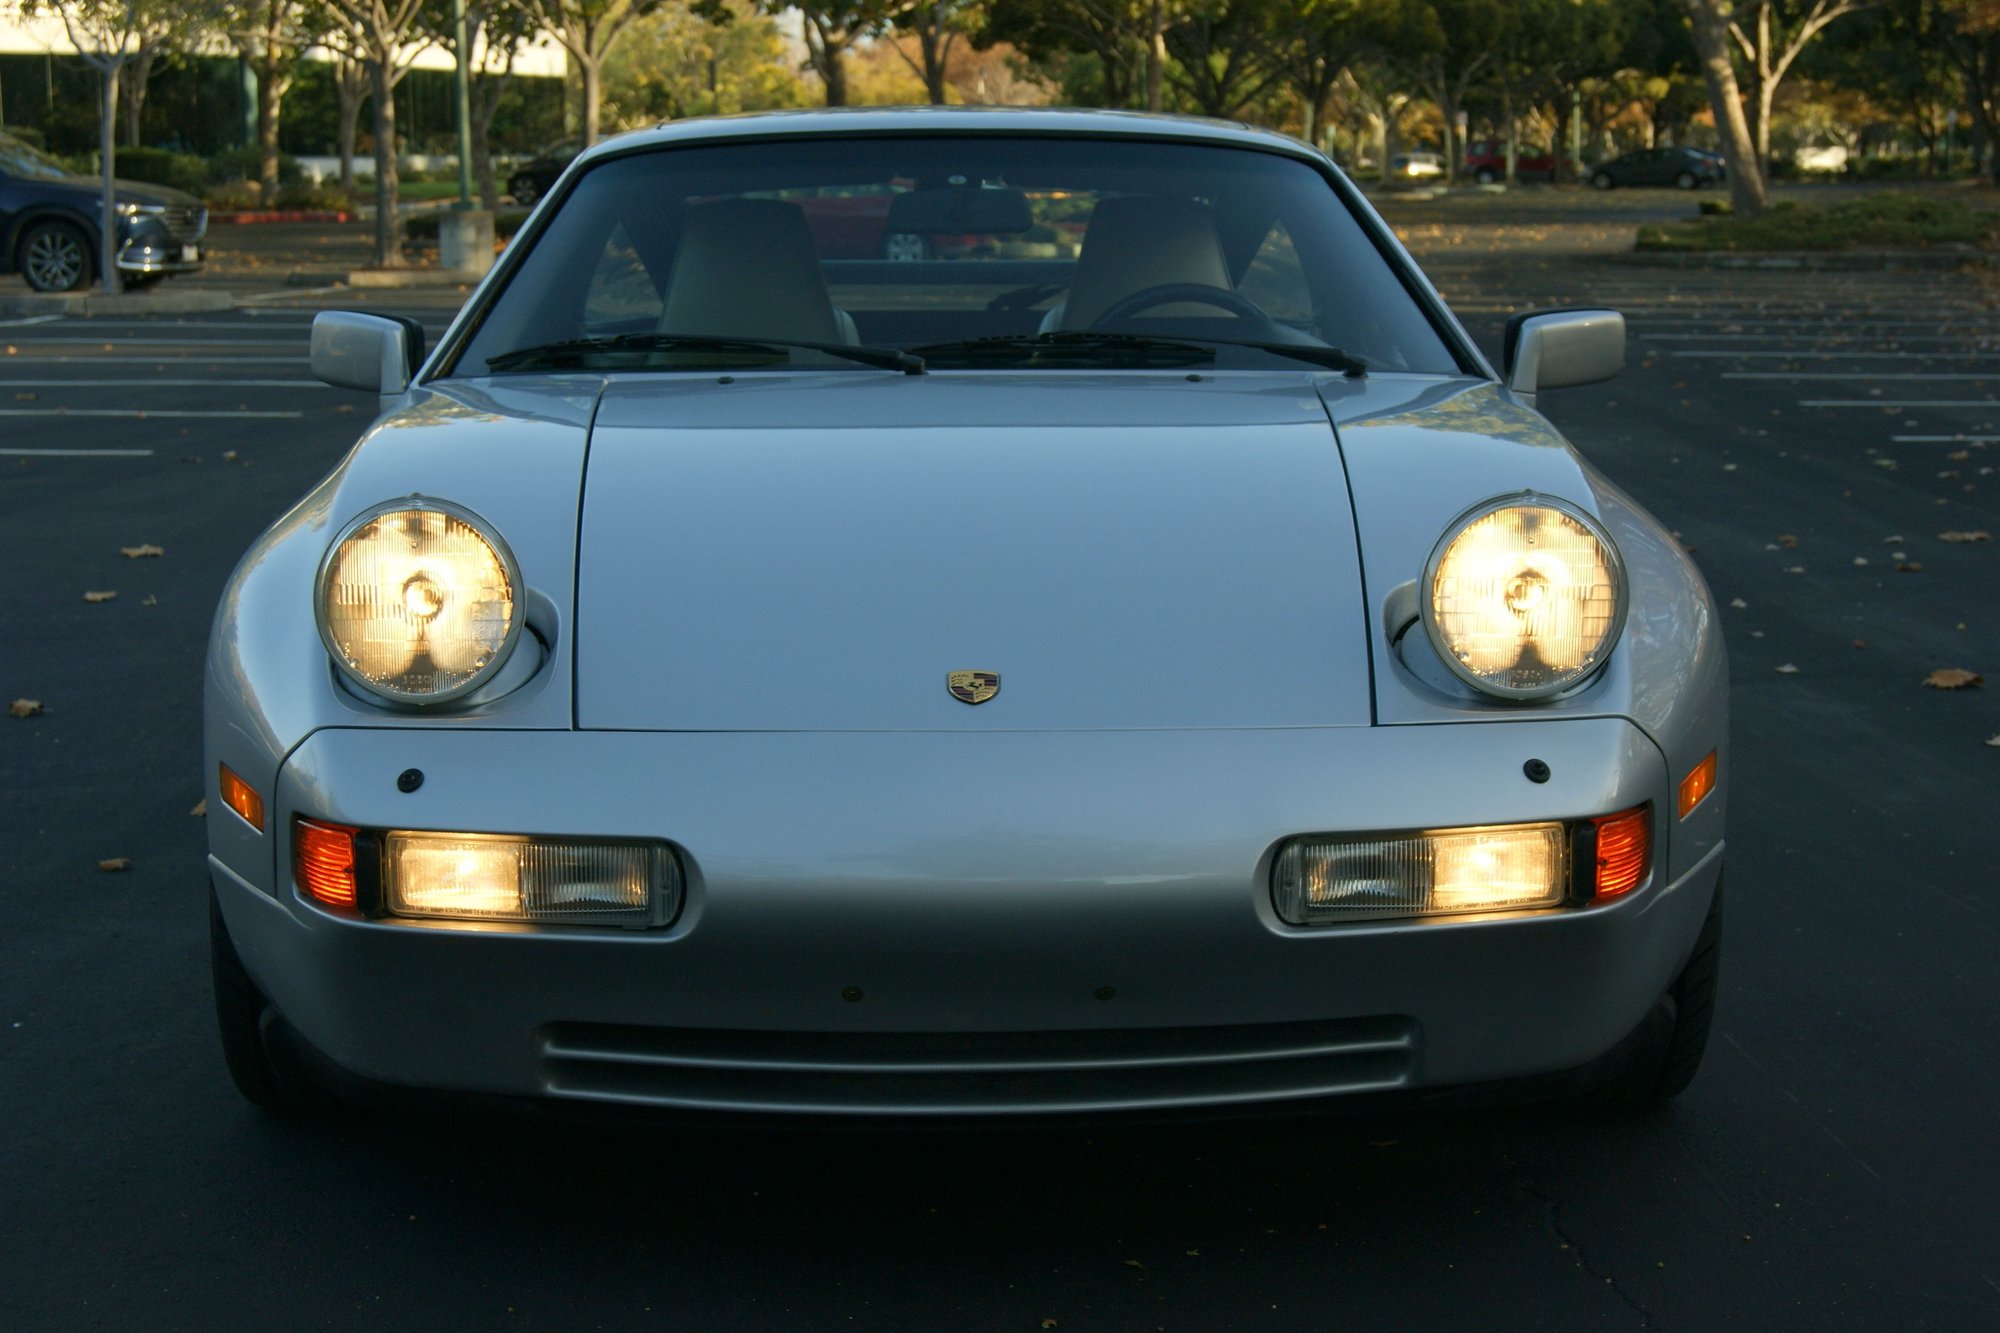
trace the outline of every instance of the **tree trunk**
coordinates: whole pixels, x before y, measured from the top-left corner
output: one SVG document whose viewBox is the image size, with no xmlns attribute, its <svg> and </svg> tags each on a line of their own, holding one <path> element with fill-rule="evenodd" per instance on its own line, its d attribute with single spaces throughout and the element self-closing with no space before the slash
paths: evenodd
<svg viewBox="0 0 2000 1333">
<path fill-rule="evenodd" d="M 1753 138 L 1744 115 L 1742 98 L 1735 75 L 1730 44 L 1732 38 L 1714 0 L 1678 0 L 1690 21 L 1693 39 L 1710 99 L 1711 109 L 1724 138 L 1732 205 L 1737 215 L 1755 215 L 1766 208 L 1766 192 Z"/>
<path fill-rule="evenodd" d="M 126 147 L 139 147 L 141 142 L 141 118 L 151 68 L 157 54 L 152 48 L 142 50 L 131 62 L 129 78 L 124 81 L 125 143 Z"/>
<path fill-rule="evenodd" d="M 582 144 L 587 147 L 597 142 L 600 128 L 602 87 L 602 57 L 597 55 L 577 58 L 581 89 L 580 119 Z"/>
<path fill-rule="evenodd" d="M 368 62 L 372 88 L 376 178 L 376 216 L 374 266 L 380 268 L 399 268 L 404 266 L 400 247 L 401 231 L 398 210 L 399 199 L 394 96 L 393 50 L 381 50 Z"/>
<path fill-rule="evenodd" d="M 340 188 L 350 194 L 354 188 L 354 164 L 359 116 L 362 106 L 368 95 L 364 71 L 352 62 L 341 60 L 335 66 L 336 93 L 338 100 L 338 149 L 340 161 Z"/>
<path fill-rule="evenodd" d="M 1157 114 L 1163 110 L 1163 80 L 1166 57 L 1164 0 L 1150 0 L 1145 60 L 1146 110 Z"/>
<path fill-rule="evenodd" d="M 279 188 L 279 136 L 283 97 L 291 80 L 278 72 L 278 61 L 267 54 L 256 71 L 258 87 L 257 126 L 258 148 L 258 181 L 262 200 L 267 205 L 272 204 Z"/>
<path fill-rule="evenodd" d="M 117 250 L 117 217 L 115 201 L 115 129 L 120 65 L 108 62 L 102 69 L 100 120 L 101 213 L 99 266 L 102 286 L 108 296 L 120 292 L 121 284 L 115 261 Z"/>
<path fill-rule="evenodd" d="M 1510 185 L 1518 183 L 1519 125 L 1514 103 L 1513 87 L 1510 80 L 1502 89 L 1502 113 L 1505 126 L 1505 181 Z"/>
</svg>

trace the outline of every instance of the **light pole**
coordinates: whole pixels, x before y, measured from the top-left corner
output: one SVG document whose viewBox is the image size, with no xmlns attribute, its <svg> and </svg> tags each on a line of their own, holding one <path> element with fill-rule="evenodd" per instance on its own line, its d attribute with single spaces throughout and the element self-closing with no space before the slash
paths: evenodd
<svg viewBox="0 0 2000 1333">
<path fill-rule="evenodd" d="M 455 56 L 453 87 L 458 160 L 459 198 L 456 206 L 460 209 L 472 209 L 471 146 L 469 86 L 469 42 L 464 0 L 452 0 L 451 11 Z"/>
<path fill-rule="evenodd" d="M 483 274 L 491 268 L 494 257 L 494 221 L 491 213 L 475 208 L 472 196 L 469 80 L 470 54 L 464 0 L 451 0 L 451 18 L 455 59 L 453 84 L 459 179 L 459 199 L 439 219 L 439 260 L 441 267 L 470 276 Z"/>
</svg>

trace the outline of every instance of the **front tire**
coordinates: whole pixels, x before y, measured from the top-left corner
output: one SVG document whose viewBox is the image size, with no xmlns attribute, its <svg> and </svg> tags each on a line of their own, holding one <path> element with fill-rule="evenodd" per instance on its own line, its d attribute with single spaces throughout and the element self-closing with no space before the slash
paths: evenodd
<svg viewBox="0 0 2000 1333">
<path fill-rule="evenodd" d="M 1697 1075 L 1710 1034 L 1719 982 L 1724 893 L 1719 882 L 1692 954 L 1666 995 L 1671 1013 L 1671 1031 L 1653 1051 L 1620 1074 L 1604 1091 L 1611 1103 L 1637 1109 L 1660 1106 L 1685 1091 Z"/>
<path fill-rule="evenodd" d="M 1497 177 L 1493 169 L 1481 167 L 1475 174 L 1475 182 L 1480 185 L 1489 185 L 1495 183 Z"/>
<path fill-rule="evenodd" d="M 88 285 L 93 275 L 92 246 L 90 238 L 80 226 L 59 220 L 47 220 L 31 224 L 21 234 L 15 258 L 16 266 L 32 289 L 39 292 L 56 293 L 75 291 Z"/>
<path fill-rule="evenodd" d="M 210 898 L 210 937 L 211 971 L 218 1030 L 229 1074 L 242 1096 L 261 1109 L 278 1116 L 299 1116 L 325 1110 L 331 1104 L 328 1095 L 317 1086 L 283 1040 L 278 1017 L 243 966 L 235 950 L 212 888 Z"/>
<path fill-rule="evenodd" d="M 883 246 L 883 256 L 886 260 L 900 262 L 922 261 L 931 257 L 929 243 L 925 236 L 915 233 L 890 233 L 885 235 Z"/>
<path fill-rule="evenodd" d="M 1608 173 L 1600 171 L 1593 175 L 1590 182 L 1593 187 L 1600 191 L 1609 191 L 1613 186 L 1613 182 Z"/>
<path fill-rule="evenodd" d="M 1683 171 L 1676 176 L 1675 181 L 1676 187 L 1682 190 L 1692 190 L 1698 188 L 1700 182 L 1697 176 L 1690 172 Z"/>
</svg>

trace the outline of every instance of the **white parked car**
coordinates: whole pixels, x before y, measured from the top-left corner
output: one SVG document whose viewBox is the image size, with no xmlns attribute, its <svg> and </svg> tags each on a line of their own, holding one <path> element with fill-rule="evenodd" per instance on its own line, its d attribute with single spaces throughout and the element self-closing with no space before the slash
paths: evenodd
<svg viewBox="0 0 2000 1333">
<path fill-rule="evenodd" d="M 1535 408 L 1540 393 L 1613 376 L 1624 357 L 1623 319 L 1601 309 L 1517 316 L 1496 371 L 1358 192 L 1320 153 L 1280 135 L 1200 121 L 1075 112 L 918 109 L 686 121 L 583 152 L 428 357 L 402 322 L 332 312 L 315 323 L 313 365 L 331 383 L 380 392 L 386 411 L 336 469 L 254 545 L 226 587 L 213 631 L 205 702 L 216 1009 L 231 1070 L 248 1098 L 278 1110 L 402 1089 L 677 1112 L 963 1116 L 1362 1104 L 1471 1088 L 1565 1090 L 1606 1082 L 1633 1101 L 1673 1096 L 1695 1075 L 1716 989 L 1727 763 L 1726 665 L 1713 601 L 1676 540 L 1574 451 Z M 978 238 L 1081 227 L 1081 253 L 1033 259 L 962 241 L 943 259 L 829 258 L 800 201 L 880 192 L 889 232 Z"/>
</svg>

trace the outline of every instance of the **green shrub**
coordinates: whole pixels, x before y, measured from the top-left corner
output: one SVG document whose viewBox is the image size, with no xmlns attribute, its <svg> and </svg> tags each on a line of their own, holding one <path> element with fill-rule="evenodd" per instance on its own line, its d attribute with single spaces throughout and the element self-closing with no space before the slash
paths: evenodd
<svg viewBox="0 0 2000 1333">
<path fill-rule="evenodd" d="M 259 178 L 260 156 L 255 146 L 242 146 L 219 152 L 208 159 L 209 178 L 217 182 L 246 181 L 256 182 Z M 278 157 L 278 183 L 281 188 L 307 184 L 307 179 L 303 168 L 296 158 L 281 153 Z"/>
<path fill-rule="evenodd" d="M 1730 200 L 1717 198 L 1700 200 L 1699 209 L 1702 216 L 1727 216 L 1733 213 L 1733 204 Z"/>
<path fill-rule="evenodd" d="M 345 211 L 353 206 L 346 194 L 333 186 L 318 186 L 300 185 L 281 189 L 277 195 L 274 206 L 282 210 L 323 211 Z"/>
<path fill-rule="evenodd" d="M 114 160 L 116 173 L 120 178 L 161 185 L 192 193 L 200 192 L 209 182 L 208 162 L 201 157 L 148 147 L 130 147 L 117 150 Z"/>
<path fill-rule="evenodd" d="M 1856 248 L 1904 249 L 1944 245 L 1990 245 L 2000 224 L 2000 215 L 1974 209 L 1961 199 L 1929 194 L 1881 192 L 1824 207 L 1808 207 L 1794 200 L 1779 200 L 1758 216 L 1716 216 L 1689 223 L 1644 225 L 1638 230 L 1638 250 L 1749 251 L 1823 251 Z"/>
<path fill-rule="evenodd" d="M 203 191 L 203 197 L 211 211 L 227 212 L 258 209 L 263 206 L 260 189 L 253 182 L 233 181 L 212 185 Z"/>
</svg>

